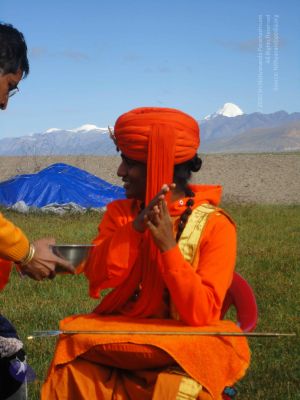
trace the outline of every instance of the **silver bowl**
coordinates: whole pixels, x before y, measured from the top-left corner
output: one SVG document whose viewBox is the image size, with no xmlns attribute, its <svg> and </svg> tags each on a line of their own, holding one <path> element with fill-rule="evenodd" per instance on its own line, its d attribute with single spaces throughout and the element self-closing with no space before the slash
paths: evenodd
<svg viewBox="0 0 300 400">
<path fill-rule="evenodd" d="M 65 244 L 61 245 L 53 245 L 51 246 L 53 253 L 60 257 L 61 257 L 71 262 L 75 269 L 76 268 L 83 262 L 88 258 L 89 252 L 95 245 L 91 244 Z M 61 272 L 61 270 L 59 266 L 56 267 L 56 272 Z"/>
</svg>

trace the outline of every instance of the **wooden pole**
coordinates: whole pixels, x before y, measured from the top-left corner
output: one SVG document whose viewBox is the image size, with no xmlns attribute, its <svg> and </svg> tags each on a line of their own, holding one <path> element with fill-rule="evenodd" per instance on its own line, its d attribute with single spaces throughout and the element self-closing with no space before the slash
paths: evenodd
<svg viewBox="0 0 300 400">
<path fill-rule="evenodd" d="M 36 331 L 31 335 L 26 338 L 30 340 L 35 338 L 42 337 L 57 336 L 61 334 L 68 335 L 80 334 L 111 335 L 147 335 L 176 336 L 230 336 L 253 337 L 295 337 L 298 335 L 294 332 L 288 333 L 266 332 L 208 332 L 201 332 L 175 331 L 106 331 L 70 330 L 51 330 L 47 331 Z"/>
</svg>

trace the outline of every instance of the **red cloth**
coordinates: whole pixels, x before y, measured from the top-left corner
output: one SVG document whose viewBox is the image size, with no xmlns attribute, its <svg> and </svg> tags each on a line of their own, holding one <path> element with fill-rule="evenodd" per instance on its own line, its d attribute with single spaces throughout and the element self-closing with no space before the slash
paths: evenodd
<svg viewBox="0 0 300 400">
<path fill-rule="evenodd" d="M 0 259 L 0 290 L 1 290 L 5 287 L 9 280 L 10 275 L 12 268 L 12 262 L 6 260 Z"/>
</svg>

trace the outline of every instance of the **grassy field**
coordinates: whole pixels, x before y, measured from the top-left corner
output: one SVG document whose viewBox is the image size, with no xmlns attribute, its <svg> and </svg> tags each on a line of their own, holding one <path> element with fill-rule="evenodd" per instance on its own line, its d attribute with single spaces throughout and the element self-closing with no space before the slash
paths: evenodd
<svg viewBox="0 0 300 400">
<path fill-rule="evenodd" d="M 239 399 L 285 400 L 300 399 L 300 345 L 299 341 L 300 327 L 300 304 L 299 300 L 300 286 L 300 206 L 279 206 L 237 205 L 227 204 L 226 209 L 237 222 L 239 242 L 237 269 L 251 284 L 256 294 L 259 310 L 259 320 L 257 331 L 298 332 L 298 338 L 251 338 L 252 362 L 247 375 L 237 386 L 239 391 Z M 30 384 L 29 400 L 38 399 L 40 386 L 44 378 L 54 350 L 55 340 L 51 338 L 29 341 L 25 338 L 34 330 L 45 329 L 56 329 L 59 320 L 68 315 L 90 311 L 98 303 L 88 298 L 86 282 L 82 276 L 59 276 L 53 281 L 35 282 L 29 279 L 20 279 L 17 274 L 13 274 L 10 283 L 0 294 L 1 304 L 1 312 L 13 322 L 25 343 L 30 363 L 37 374 L 37 380 Z M 55 236 L 58 243 L 87 243 L 95 235 L 99 219 L 99 214 L 90 213 L 80 216 L 51 216 L 30 214 L 26 216 L 10 212 L 4 213 L 25 230 L 32 239 L 47 236 Z"/>
</svg>

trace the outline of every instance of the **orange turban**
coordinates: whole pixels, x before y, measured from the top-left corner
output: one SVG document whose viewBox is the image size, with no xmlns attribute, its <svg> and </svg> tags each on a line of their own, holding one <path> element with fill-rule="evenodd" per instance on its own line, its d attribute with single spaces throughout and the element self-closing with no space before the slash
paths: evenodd
<svg viewBox="0 0 300 400">
<path fill-rule="evenodd" d="M 114 133 L 118 147 L 125 156 L 134 160 L 147 163 L 147 181 L 146 204 L 159 192 L 163 184 L 169 184 L 173 182 L 173 177 L 174 165 L 182 163 L 192 158 L 196 153 L 200 142 L 198 122 L 190 116 L 180 111 L 175 109 L 155 107 L 145 107 L 132 110 L 120 116 L 115 123 Z"/>
</svg>

